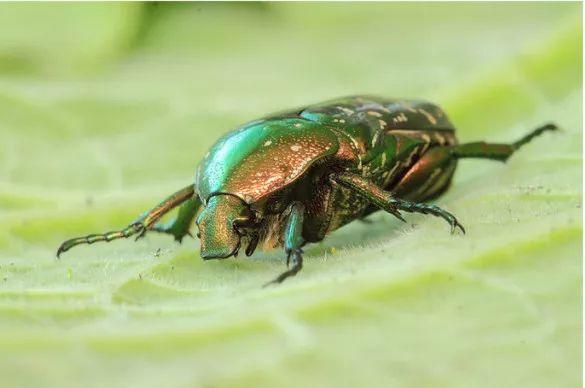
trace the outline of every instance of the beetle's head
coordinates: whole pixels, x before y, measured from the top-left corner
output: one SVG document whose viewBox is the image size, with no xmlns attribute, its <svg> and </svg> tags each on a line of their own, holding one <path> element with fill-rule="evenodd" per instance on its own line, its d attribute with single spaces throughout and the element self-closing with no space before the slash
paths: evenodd
<svg viewBox="0 0 585 388">
<path fill-rule="evenodd" d="M 252 221 L 252 213 L 247 204 L 242 200 L 234 195 L 226 194 L 218 194 L 212 196 L 208 201 L 205 207 L 200 213 L 196 221 L 199 231 L 198 236 L 201 242 L 200 254 L 203 259 L 224 258 L 237 255 L 239 249 L 241 244 L 241 238 L 245 233 L 243 228 Z"/>
</svg>

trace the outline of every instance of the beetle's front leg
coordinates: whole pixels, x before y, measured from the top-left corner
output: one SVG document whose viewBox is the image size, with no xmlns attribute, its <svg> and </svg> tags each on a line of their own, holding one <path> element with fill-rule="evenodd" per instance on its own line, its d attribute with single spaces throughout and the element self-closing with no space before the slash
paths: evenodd
<svg viewBox="0 0 585 388">
<path fill-rule="evenodd" d="M 286 225 L 284 235 L 284 245 L 287 265 L 289 269 L 281 274 L 275 279 L 265 285 L 276 284 L 281 283 L 289 277 L 296 275 L 302 268 L 303 261 L 302 256 L 302 247 L 305 243 L 302 234 L 305 206 L 299 202 L 293 202 L 286 211 L 290 212 Z"/>
<path fill-rule="evenodd" d="M 150 228 L 149 230 L 161 233 L 172 235 L 176 241 L 181 242 L 186 235 L 191 235 L 190 228 L 197 213 L 201 205 L 201 201 L 197 195 L 194 195 L 184 203 L 180 207 L 176 218 L 166 223 L 157 223 Z"/>
<path fill-rule="evenodd" d="M 430 214 L 442 218 L 450 224 L 452 234 L 456 228 L 460 228 L 463 233 L 465 233 L 465 229 L 452 214 L 437 206 L 423 203 L 416 203 L 400 199 L 395 197 L 389 192 L 384 190 L 375 184 L 363 178 L 359 175 L 351 173 L 344 173 L 330 177 L 333 181 L 351 189 L 380 208 L 398 216 L 402 220 L 399 211 L 416 212 L 424 214 Z"/>
<path fill-rule="evenodd" d="M 195 194 L 193 185 L 189 185 L 171 195 L 148 212 L 141 216 L 135 221 L 122 230 L 113 231 L 99 234 L 91 234 L 86 236 L 70 239 L 62 243 L 57 250 L 57 258 L 61 254 L 80 244 L 91 244 L 103 241 L 108 242 L 122 238 L 128 238 L 132 236 L 137 235 L 136 239 L 142 237 L 147 231 L 151 229 L 160 218 L 177 206 L 182 204 L 192 198 Z"/>
</svg>

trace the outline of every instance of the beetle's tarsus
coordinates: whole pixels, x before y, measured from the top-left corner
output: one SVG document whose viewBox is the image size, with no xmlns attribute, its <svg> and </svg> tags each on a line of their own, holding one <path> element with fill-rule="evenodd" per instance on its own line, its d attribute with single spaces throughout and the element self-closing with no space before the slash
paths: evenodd
<svg viewBox="0 0 585 388">
<path fill-rule="evenodd" d="M 513 149 L 516 150 L 522 146 L 526 144 L 536 137 L 540 136 L 543 133 L 547 131 L 556 131 L 560 129 L 556 124 L 552 123 L 548 123 L 537 128 L 517 141 L 512 144 Z"/>
<path fill-rule="evenodd" d="M 552 123 L 548 123 L 535 129 L 515 142 L 507 144 L 497 143 L 488 143 L 483 141 L 460 144 L 453 146 L 449 149 L 450 155 L 457 159 L 464 158 L 477 158 L 490 159 L 505 162 L 519 149 L 535 138 L 547 131 L 558 131 L 559 127 Z"/>
<path fill-rule="evenodd" d="M 265 284 L 263 287 L 268 287 L 268 286 L 281 283 L 288 278 L 296 275 L 302 268 L 303 263 L 302 254 L 302 249 L 298 248 L 295 249 L 287 250 L 287 268 L 291 262 L 293 266 L 286 271 L 282 273 L 275 279 Z"/>
<path fill-rule="evenodd" d="M 107 242 L 122 238 L 128 238 L 146 229 L 144 225 L 140 222 L 136 222 L 131 224 L 123 230 L 109 232 L 101 234 L 92 234 L 85 236 L 67 240 L 61 244 L 57 251 L 57 258 L 63 253 L 78 245 L 85 244 L 91 245 L 91 244 L 102 241 Z"/>
<path fill-rule="evenodd" d="M 431 205 L 423 203 L 413 203 L 397 199 L 396 200 L 399 204 L 397 207 L 402 210 L 410 212 L 415 212 L 425 214 L 430 214 L 434 216 L 443 218 L 447 222 L 449 223 L 451 230 L 452 235 L 458 227 L 465 235 L 465 230 L 463 226 L 459 222 L 454 215 L 443 209 L 435 205 Z"/>
<path fill-rule="evenodd" d="M 295 255 L 302 255 L 303 251 L 301 248 L 296 248 L 298 249 L 291 249 L 286 251 L 287 254 L 286 259 L 286 263 L 288 269 L 290 266 L 291 260 L 291 256 Z M 294 263 L 294 260 L 293 261 Z"/>
</svg>

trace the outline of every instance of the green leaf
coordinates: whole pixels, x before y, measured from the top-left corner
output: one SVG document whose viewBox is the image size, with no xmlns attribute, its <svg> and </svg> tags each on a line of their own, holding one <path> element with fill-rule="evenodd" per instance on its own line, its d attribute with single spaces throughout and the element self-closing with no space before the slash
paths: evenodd
<svg viewBox="0 0 585 388">
<path fill-rule="evenodd" d="M 13 4 L 0 5 L 0 17 L 11 21 L 0 28 L 13 34 L 15 45 L 33 56 L 43 71 L 60 73 L 45 62 L 53 50 L 64 50 L 66 63 L 110 63 L 110 68 L 99 73 L 48 78 L 0 64 L 0 291 L 0 373 L 5 386 L 260 386 L 525 387 L 577 386 L 581 382 L 582 230 L 582 66 L 580 5 L 568 3 L 506 4 L 355 3 L 242 5 L 197 3 L 160 6 L 118 15 L 126 33 L 112 34 L 98 22 L 82 28 L 96 45 L 86 51 L 58 45 L 65 29 L 36 29 L 18 12 L 6 17 Z M 563 130 L 538 137 L 504 164 L 480 160 L 461 160 L 451 189 L 436 202 L 456 215 L 469 233 L 452 235 L 442 219 L 408 214 L 406 225 L 377 212 L 368 224 L 355 222 L 306 249 L 306 266 L 298 276 L 277 287 L 260 288 L 285 268 L 281 251 L 257 253 L 253 258 L 203 262 L 198 256 L 198 242 L 187 238 L 181 246 L 164 236 L 150 235 L 138 242 L 122 241 L 78 247 L 55 260 L 57 244 L 70 237 L 122 227 L 161 198 L 191 181 L 196 163 L 222 131 L 269 112 L 356 92 L 431 99 L 444 106 L 458 127 L 460 140 L 513 141 L 543 122 L 555 121 Z M 103 21 L 102 6 L 96 5 L 82 17 Z M 43 6 L 67 22 L 66 7 L 49 4 Z M 132 51 L 124 50 L 133 34 L 141 35 Z"/>
<path fill-rule="evenodd" d="M 139 5 L 128 3 L 88 3 L 73 4 L 31 4 L 23 3 L 3 4 L 0 14 L 0 72 L 8 72 L 17 74 L 30 73 L 43 73 L 66 74 L 72 71 L 86 71 L 99 66 L 116 57 L 124 50 L 128 48 L 135 38 L 139 27 L 141 10 Z"/>
</svg>

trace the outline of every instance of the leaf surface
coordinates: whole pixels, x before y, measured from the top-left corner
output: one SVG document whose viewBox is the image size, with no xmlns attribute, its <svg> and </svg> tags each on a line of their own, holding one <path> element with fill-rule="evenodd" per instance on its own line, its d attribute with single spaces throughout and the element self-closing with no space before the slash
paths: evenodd
<svg viewBox="0 0 585 388">
<path fill-rule="evenodd" d="M 134 10 L 119 22 L 136 32 L 113 36 L 94 31 L 92 51 L 67 61 L 78 64 L 77 58 L 113 60 L 108 49 L 136 34 L 135 47 L 97 73 L 79 73 L 73 64 L 53 77 L 40 76 L 38 70 L 53 71 L 41 49 L 25 74 L 0 69 L 0 306 L 0 373 L 6 386 L 272 386 L 519 387 L 577 386 L 581 380 L 582 134 L 581 25 L 576 4 L 329 4 L 210 5 L 170 6 L 149 16 L 147 27 L 132 19 L 145 16 Z M 220 134 L 241 123 L 272 111 L 355 93 L 431 99 L 444 106 L 458 128 L 460 140 L 513 141 L 541 123 L 556 121 L 563 131 L 543 135 L 518 152 L 506 164 L 477 160 L 461 161 L 451 190 L 436 202 L 458 216 L 469 234 L 449 236 L 447 224 L 431 217 L 408 215 L 406 225 L 385 214 L 375 214 L 368 224 L 355 222 L 307 249 L 305 270 L 280 287 L 259 288 L 285 268 L 280 252 L 257 253 L 253 258 L 204 262 L 198 258 L 198 242 L 188 239 L 180 246 L 163 236 L 76 248 L 57 261 L 53 253 L 65 238 L 122 227 L 162 197 L 192 181 L 196 163 Z M 45 36 L 19 34 L 21 47 L 41 47 Z M 58 46 L 67 35 L 57 30 L 45 43 Z"/>
</svg>

